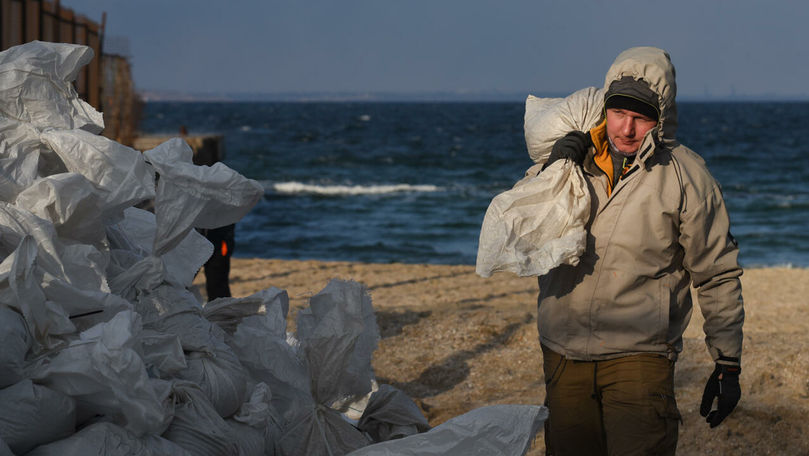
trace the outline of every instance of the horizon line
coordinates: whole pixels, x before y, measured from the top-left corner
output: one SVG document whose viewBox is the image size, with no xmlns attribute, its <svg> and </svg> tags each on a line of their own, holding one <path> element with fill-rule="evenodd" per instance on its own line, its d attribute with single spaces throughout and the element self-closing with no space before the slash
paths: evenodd
<svg viewBox="0 0 809 456">
<path fill-rule="evenodd" d="M 522 102 L 530 95 L 545 98 L 563 98 L 574 92 L 488 91 L 424 91 L 416 92 L 394 91 L 371 91 L 367 92 L 339 91 L 254 92 L 188 92 L 169 90 L 138 90 L 138 95 L 145 103 L 154 102 L 454 102 Z M 735 93 L 720 95 L 703 94 L 699 95 L 679 95 L 677 101 L 684 102 L 809 102 L 809 95 L 803 94 L 787 95 L 765 94 L 748 95 Z"/>
</svg>

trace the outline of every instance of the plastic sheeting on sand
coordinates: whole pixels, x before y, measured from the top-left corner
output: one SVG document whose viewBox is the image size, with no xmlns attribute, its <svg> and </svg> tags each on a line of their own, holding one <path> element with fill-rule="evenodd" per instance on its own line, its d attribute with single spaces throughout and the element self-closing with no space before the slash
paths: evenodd
<svg viewBox="0 0 809 456">
<path fill-rule="evenodd" d="M 534 437 L 549 415 L 545 406 L 519 405 L 493 405 L 475 409 L 463 415 L 453 418 L 425 433 L 414 435 L 400 439 L 371 445 L 351 453 L 350 456 L 467 456 L 471 455 L 502 456 L 523 456 L 529 449 Z"/>
</svg>

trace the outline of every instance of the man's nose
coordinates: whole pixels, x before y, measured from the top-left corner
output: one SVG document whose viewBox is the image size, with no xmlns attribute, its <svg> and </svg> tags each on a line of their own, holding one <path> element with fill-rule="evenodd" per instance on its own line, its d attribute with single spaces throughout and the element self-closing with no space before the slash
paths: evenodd
<svg viewBox="0 0 809 456">
<path fill-rule="evenodd" d="M 630 137 L 634 136 L 635 127 L 634 123 L 635 125 L 634 119 L 630 118 L 626 118 L 623 123 L 621 131 L 625 136 Z"/>
</svg>

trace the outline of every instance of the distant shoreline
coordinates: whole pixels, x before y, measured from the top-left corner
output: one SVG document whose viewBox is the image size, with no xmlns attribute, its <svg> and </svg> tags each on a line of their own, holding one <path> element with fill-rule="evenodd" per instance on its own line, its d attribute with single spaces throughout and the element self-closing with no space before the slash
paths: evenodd
<svg viewBox="0 0 809 456">
<path fill-rule="evenodd" d="M 143 101 L 149 103 L 172 102 L 204 103 L 243 102 L 281 102 L 300 103 L 323 102 L 346 103 L 406 102 L 425 103 L 460 102 L 481 103 L 490 102 L 505 103 L 518 102 L 522 103 L 529 94 L 544 98 L 553 98 L 564 97 L 570 94 L 563 92 L 536 92 L 532 91 L 516 92 L 438 92 L 412 93 L 380 92 L 357 93 L 349 92 L 251 93 L 193 93 L 145 90 L 138 93 Z M 756 96 L 680 96 L 677 103 L 809 103 L 809 96 L 790 97 L 766 95 Z"/>
</svg>

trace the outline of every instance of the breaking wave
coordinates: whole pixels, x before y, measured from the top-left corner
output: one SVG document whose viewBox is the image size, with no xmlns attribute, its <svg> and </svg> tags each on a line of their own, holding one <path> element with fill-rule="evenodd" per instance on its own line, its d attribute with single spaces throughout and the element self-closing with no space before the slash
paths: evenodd
<svg viewBox="0 0 809 456">
<path fill-rule="evenodd" d="M 334 196 L 372 195 L 398 193 L 407 192 L 434 192 L 439 191 L 443 188 L 433 185 L 422 185 L 400 184 L 378 185 L 321 185 L 305 184 L 298 182 L 284 182 L 282 183 L 275 183 L 265 186 L 273 189 L 275 192 L 285 194 L 312 194 Z"/>
</svg>

